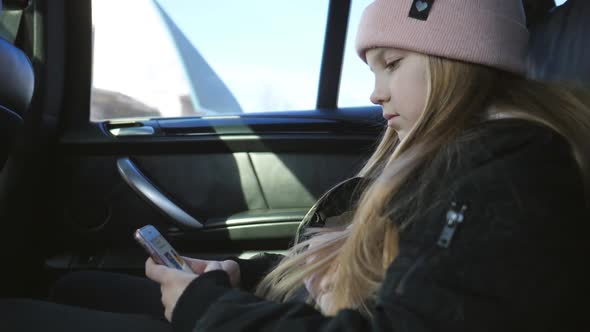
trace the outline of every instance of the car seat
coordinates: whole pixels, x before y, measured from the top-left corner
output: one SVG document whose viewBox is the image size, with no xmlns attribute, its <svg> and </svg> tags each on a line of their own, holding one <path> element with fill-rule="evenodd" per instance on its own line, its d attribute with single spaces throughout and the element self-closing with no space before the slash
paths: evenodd
<svg viewBox="0 0 590 332">
<path fill-rule="evenodd" d="M 527 65 L 528 76 L 535 79 L 572 83 L 578 85 L 590 87 L 590 0 L 569 0 L 564 4 L 553 9 L 543 17 L 537 20 L 531 28 L 531 34 Z"/>
<path fill-rule="evenodd" d="M 1 170 L 9 154 L 14 143 L 14 139 L 20 130 L 23 124 L 23 116 L 30 104 L 34 90 L 34 74 L 32 64 L 26 55 L 19 49 L 6 40 L 0 37 L 0 170 Z M 2 12 L 2 0 L 0 0 L 0 15 Z"/>
</svg>

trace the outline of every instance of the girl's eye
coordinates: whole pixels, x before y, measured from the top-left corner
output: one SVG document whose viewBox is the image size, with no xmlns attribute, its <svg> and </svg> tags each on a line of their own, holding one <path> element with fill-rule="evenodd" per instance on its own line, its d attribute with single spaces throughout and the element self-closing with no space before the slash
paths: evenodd
<svg viewBox="0 0 590 332">
<path fill-rule="evenodd" d="M 397 60 L 387 63 L 385 67 L 387 68 L 385 69 L 392 71 L 396 69 L 397 69 L 398 66 L 402 59 L 397 59 Z"/>
</svg>

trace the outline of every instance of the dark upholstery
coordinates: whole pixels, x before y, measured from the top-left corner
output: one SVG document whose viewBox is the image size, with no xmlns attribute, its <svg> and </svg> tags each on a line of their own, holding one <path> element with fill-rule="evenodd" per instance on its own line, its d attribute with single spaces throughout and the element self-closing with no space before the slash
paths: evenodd
<svg viewBox="0 0 590 332">
<path fill-rule="evenodd" d="M 547 16 L 531 28 L 531 40 L 528 58 L 528 73 L 531 78 L 546 80 L 572 82 L 590 87 L 590 0 L 568 0 L 565 4 L 552 10 Z"/>
<path fill-rule="evenodd" d="M 24 53 L 5 40 L 0 37 L 0 105 L 9 109 L 17 113 L 22 114 L 28 109 L 34 90 L 34 78 L 32 66 L 29 60 Z"/>
<path fill-rule="evenodd" d="M 31 2 L 31 0 L 4 0 L 4 9 L 11 10 L 23 10 L 30 6 Z M 0 6 L 2 5 L 1 3 Z"/>
<path fill-rule="evenodd" d="M 16 135 L 22 126 L 23 121 L 22 116 L 28 109 L 34 92 L 34 74 L 31 62 L 23 52 L 4 39 L 0 38 L 0 169 L 1 169 L 9 153 Z M 2 8 L 2 1 L 0 0 L 0 15 Z"/>
</svg>

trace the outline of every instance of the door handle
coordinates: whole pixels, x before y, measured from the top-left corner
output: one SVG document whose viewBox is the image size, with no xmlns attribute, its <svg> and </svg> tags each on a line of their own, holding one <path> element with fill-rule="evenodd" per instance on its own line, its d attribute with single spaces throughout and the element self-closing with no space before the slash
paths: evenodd
<svg viewBox="0 0 590 332">
<path fill-rule="evenodd" d="M 133 190 L 165 215 L 169 217 L 173 223 L 182 228 L 195 229 L 199 229 L 203 228 L 203 224 L 183 210 L 159 190 L 136 166 L 129 158 L 121 158 L 117 160 L 117 167 L 120 174 L 125 181 Z"/>
</svg>

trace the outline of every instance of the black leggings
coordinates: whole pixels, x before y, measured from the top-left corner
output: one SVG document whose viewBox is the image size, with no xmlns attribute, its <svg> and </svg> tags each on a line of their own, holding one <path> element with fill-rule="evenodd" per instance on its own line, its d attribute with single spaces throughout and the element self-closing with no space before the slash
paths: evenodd
<svg viewBox="0 0 590 332">
<path fill-rule="evenodd" d="M 20 299 L 0 300 L 0 331 L 85 331 L 90 332 L 97 331 L 147 331 L 162 332 L 171 331 L 171 326 L 164 318 L 164 309 L 161 303 L 161 295 L 159 285 L 148 279 L 121 274 L 102 272 L 75 272 L 67 275 L 59 280 L 55 285 L 51 293 L 50 302 Z"/>
</svg>

